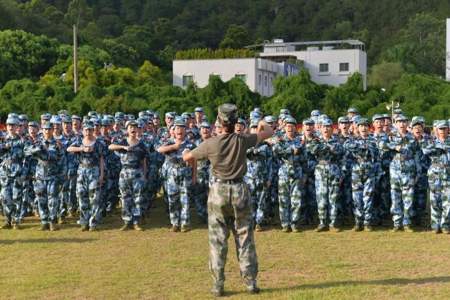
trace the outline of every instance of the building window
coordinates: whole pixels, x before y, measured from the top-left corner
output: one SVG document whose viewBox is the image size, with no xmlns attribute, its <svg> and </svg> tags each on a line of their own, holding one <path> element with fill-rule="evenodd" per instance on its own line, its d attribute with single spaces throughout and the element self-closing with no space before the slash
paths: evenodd
<svg viewBox="0 0 450 300">
<path fill-rule="evenodd" d="M 265 79 L 264 84 L 266 88 L 268 85 L 268 79 L 267 75 L 263 78 Z"/>
<path fill-rule="evenodd" d="M 241 80 L 245 83 L 246 81 L 246 74 L 237 74 L 236 73 L 235 78 L 237 78 Z"/>
<path fill-rule="evenodd" d="M 319 64 L 319 71 L 320 73 L 324 73 L 329 72 L 329 67 L 328 63 L 321 63 L 323 64 Z"/>
<path fill-rule="evenodd" d="M 258 76 L 258 85 L 261 86 L 262 84 L 262 76 L 260 73 Z"/>
<path fill-rule="evenodd" d="M 183 75 L 183 86 L 185 87 L 189 85 L 189 84 L 193 82 L 193 76 L 191 75 Z"/>
<path fill-rule="evenodd" d="M 349 63 L 340 63 L 339 66 L 339 71 L 342 72 L 348 72 L 349 70 Z"/>
</svg>

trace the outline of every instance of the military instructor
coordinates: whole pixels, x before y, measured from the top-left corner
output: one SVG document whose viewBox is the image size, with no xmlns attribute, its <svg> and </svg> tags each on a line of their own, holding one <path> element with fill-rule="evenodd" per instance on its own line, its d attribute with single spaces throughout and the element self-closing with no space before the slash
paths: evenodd
<svg viewBox="0 0 450 300">
<path fill-rule="evenodd" d="M 234 128 L 238 118 L 237 106 L 230 104 L 224 104 L 219 107 L 217 120 L 223 129 L 221 134 L 204 141 L 195 149 L 191 151 L 186 150 L 183 154 L 183 161 L 208 159 L 212 167 L 212 177 L 208 200 L 208 223 L 210 255 L 209 260 L 209 267 L 214 281 L 212 292 L 215 296 L 222 296 L 224 292 L 224 284 L 225 278 L 224 271 L 228 249 L 227 241 L 231 230 L 234 236 L 240 268 L 240 272 L 248 291 L 252 293 L 259 293 L 256 281 L 258 266 L 254 236 L 254 228 L 249 190 L 243 179 L 246 172 L 246 150 L 272 136 L 273 132 L 272 128 L 262 120 L 258 125 L 258 132 L 254 134 L 234 134 Z"/>
</svg>

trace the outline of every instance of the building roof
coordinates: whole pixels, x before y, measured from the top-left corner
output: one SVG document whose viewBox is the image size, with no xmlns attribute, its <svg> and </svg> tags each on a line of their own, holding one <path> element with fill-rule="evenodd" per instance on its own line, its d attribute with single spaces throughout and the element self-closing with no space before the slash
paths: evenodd
<svg viewBox="0 0 450 300">
<path fill-rule="evenodd" d="M 285 42 L 282 40 L 274 40 L 273 42 L 267 41 L 261 44 L 249 45 L 244 48 L 255 48 L 263 46 L 264 47 L 269 47 L 292 46 L 315 46 L 338 45 L 348 45 L 356 47 L 364 51 L 365 44 L 359 40 L 349 39 L 344 40 L 340 40 L 318 41 L 314 41 L 292 42 Z"/>
</svg>

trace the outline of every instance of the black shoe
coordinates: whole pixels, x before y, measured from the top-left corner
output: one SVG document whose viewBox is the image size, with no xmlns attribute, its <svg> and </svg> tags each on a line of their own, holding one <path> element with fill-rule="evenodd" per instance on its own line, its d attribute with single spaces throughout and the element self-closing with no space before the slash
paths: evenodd
<svg viewBox="0 0 450 300">
<path fill-rule="evenodd" d="M 220 297 L 224 296 L 224 289 L 223 287 L 219 287 L 215 286 L 211 289 L 211 293 L 212 293 L 214 297 Z"/>
<path fill-rule="evenodd" d="M 260 291 L 259 286 L 258 288 L 256 283 L 256 282 L 249 285 L 247 285 L 247 291 L 251 294 L 258 294 Z"/>
<path fill-rule="evenodd" d="M 39 230 L 41 231 L 45 231 L 49 230 L 49 225 L 47 222 L 46 224 L 42 224 Z"/>
<path fill-rule="evenodd" d="M 83 231 L 84 232 L 89 230 L 89 226 L 87 225 L 82 225 L 81 227 L 81 231 Z"/>
<path fill-rule="evenodd" d="M 11 229 L 12 227 L 10 222 L 5 222 L 1 227 L 1 229 Z"/>
<path fill-rule="evenodd" d="M 318 226 L 315 231 L 318 232 L 323 232 L 328 230 L 328 227 L 325 225 L 322 224 Z"/>
</svg>

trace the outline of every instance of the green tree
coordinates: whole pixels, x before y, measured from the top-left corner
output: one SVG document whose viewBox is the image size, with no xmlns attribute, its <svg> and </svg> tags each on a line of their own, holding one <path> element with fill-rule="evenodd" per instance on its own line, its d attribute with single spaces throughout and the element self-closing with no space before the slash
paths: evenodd
<svg viewBox="0 0 450 300">
<path fill-rule="evenodd" d="M 230 26 L 229 27 L 223 39 L 219 44 L 219 48 L 226 49 L 224 48 L 238 49 L 242 48 L 250 43 L 250 38 L 247 30 L 244 26 L 234 25 L 234 24 Z"/>
</svg>

